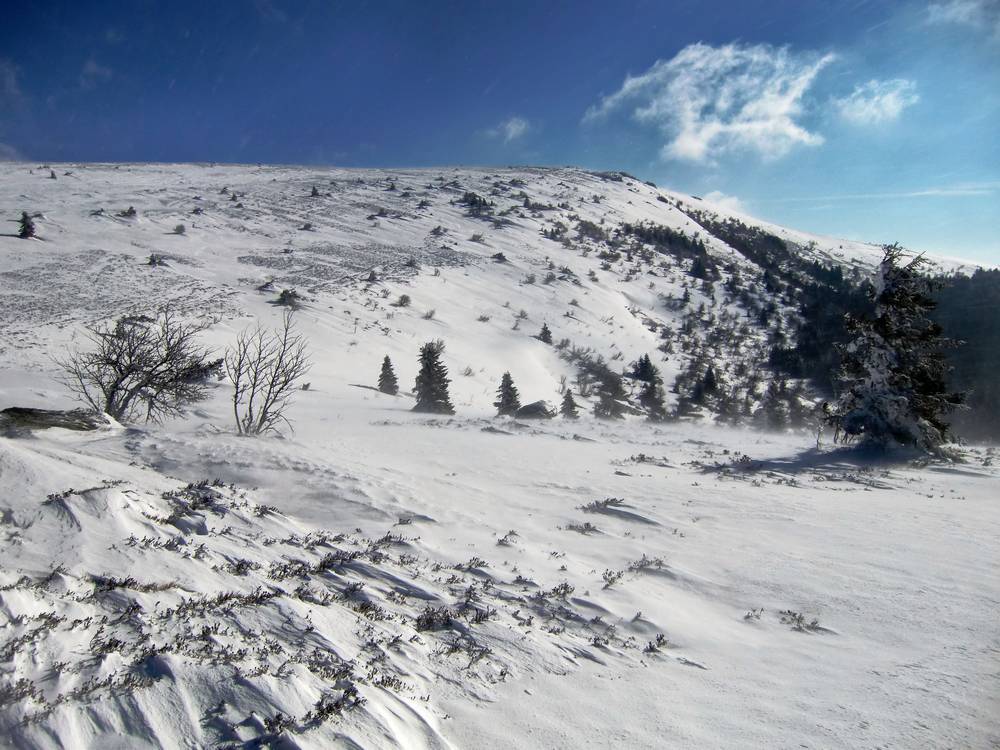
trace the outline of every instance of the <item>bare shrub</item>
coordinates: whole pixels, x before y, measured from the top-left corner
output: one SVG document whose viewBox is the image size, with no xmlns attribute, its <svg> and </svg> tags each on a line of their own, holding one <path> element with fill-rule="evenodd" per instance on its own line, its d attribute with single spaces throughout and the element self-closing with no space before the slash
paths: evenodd
<svg viewBox="0 0 1000 750">
<path fill-rule="evenodd" d="M 112 324 L 100 323 L 86 327 L 86 337 L 94 347 L 89 351 L 72 350 L 66 358 L 55 360 L 64 371 L 63 381 L 78 398 L 94 409 L 124 422 L 140 419 L 155 421 L 182 413 L 186 406 L 207 397 L 207 377 L 221 365 L 221 361 L 210 361 L 210 352 L 196 345 L 196 336 L 208 326 L 200 323 L 185 324 L 170 308 L 162 310 L 154 319 L 144 316 L 123 316 Z"/>
<path fill-rule="evenodd" d="M 304 337 L 296 331 L 290 310 L 283 315 L 281 327 L 273 331 L 263 329 L 260 325 L 242 332 L 232 347 L 227 350 L 225 358 L 225 372 L 234 386 L 232 401 L 234 418 L 240 435 L 257 435 L 276 430 L 280 423 L 290 424 L 285 415 L 298 381 L 310 368 Z"/>
</svg>

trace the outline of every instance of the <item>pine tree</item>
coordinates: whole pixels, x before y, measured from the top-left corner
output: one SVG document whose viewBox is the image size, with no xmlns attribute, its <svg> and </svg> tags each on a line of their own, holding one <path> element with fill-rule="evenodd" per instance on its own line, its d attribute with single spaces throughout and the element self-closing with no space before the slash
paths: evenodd
<svg viewBox="0 0 1000 750">
<path fill-rule="evenodd" d="M 713 367 L 709 364 L 702 382 L 702 387 L 705 394 L 715 394 L 718 388 L 718 382 L 716 374 Z"/>
<path fill-rule="evenodd" d="M 378 387 L 381 392 L 391 395 L 398 395 L 398 382 L 390 359 L 387 354 L 383 360 L 378 382 Z"/>
<path fill-rule="evenodd" d="M 551 332 L 546 323 L 543 323 L 542 327 L 538 336 L 538 339 L 542 342 L 548 344 L 552 344 L 552 336 Z"/>
<path fill-rule="evenodd" d="M 647 418 L 651 421 L 662 421 L 666 419 L 667 415 L 664 390 L 658 379 L 655 381 L 645 383 L 641 391 L 638 399 L 641 406 L 646 410 Z"/>
<path fill-rule="evenodd" d="M 838 398 L 828 413 L 828 421 L 834 426 L 837 438 L 845 442 L 860 440 L 865 443 L 884 447 L 893 442 L 935 453 L 948 438 L 948 425 L 942 417 L 963 403 L 964 393 L 948 391 L 945 380 L 950 368 L 946 364 L 941 350 L 955 343 L 942 336 L 941 328 L 928 317 L 936 302 L 930 296 L 939 284 L 921 273 L 927 262 L 919 255 L 907 260 L 901 247 L 895 244 L 886 246 L 873 288 L 874 314 L 868 318 L 847 317 L 847 328 L 854 338 L 840 349 L 842 360 Z"/>
<path fill-rule="evenodd" d="M 621 376 L 609 371 L 604 376 L 598 388 L 598 401 L 594 408 L 594 416 L 601 419 L 620 419 L 624 417 L 625 409 L 623 403 L 627 397 L 622 382 Z"/>
<path fill-rule="evenodd" d="M 23 211 L 19 224 L 20 226 L 18 234 L 18 237 L 25 239 L 31 238 L 35 236 L 36 229 L 33 220 L 26 211 Z"/>
<path fill-rule="evenodd" d="M 567 388 L 564 393 L 560 409 L 560 413 L 563 418 L 574 420 L 579 418 L 578 407 L 573 396 L 571 389 Z"/>
<path fill-rule="evenodd" d="M 498 409 L 497 416 L 513 416 L 521 406 L 517 388 L 514 386 L 512 378 L 509 372 L 505 372 L 502 377 L 501 381 L 497 394 L 498 398 L 494 405 Z"/>
<path fill-rule="evenodd" d="M 632 378 L 646 382 L 654 382 L 659 380 L 659 374 L 657 368 L 653 364 L 648 354 L 642 354 L 638 359 L 633 367 L 632 374 Z"/>
<path fill-rule="evenodd" d="M 755 419 L 760 427 L 764 429 L 776 431 L 784 430 L 788 423 L 788 417 L 786 391 L 784 380 L 771 380 L 765 392 L 759 409 L 755 415 Z"/>
<path fill-rule="evenodd" d="M 446 414 L 454 414 L 454 409 L 450 401 L 448 386 L 450 382 L 446 367 L 440 362 L 440 355 L 443 348 L 441 342 L 428 342 L 421 347 L 419 360 L 420 364 L 420 369 L 416 378 L 415 387 L 417 402 L 413 410 L 419 412 Z"/>
</svg>

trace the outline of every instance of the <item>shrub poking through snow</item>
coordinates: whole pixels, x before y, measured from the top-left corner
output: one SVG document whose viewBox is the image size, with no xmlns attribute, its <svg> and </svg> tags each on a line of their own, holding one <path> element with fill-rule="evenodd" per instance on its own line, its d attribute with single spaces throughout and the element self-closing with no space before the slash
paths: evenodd
<svg viewBox="0 0 1000 750">
<path fill-rule="evenodd" d="M 421 347 L 419 360 L 420 368 L 415 383 L 417 402 L 413 410 L 419 412 L 445 414 L 454 414 L 454 409 L 450 401 L 449 391 L 448 387 L 450 382 L 446 368 L 440 359 L 443 348 L 443 342 L 427 342 Z"/>
<path fill-rule="evenodd" d="M 390 359 L 387 354 L 383 360 L 378 382 L 378 387 L 381 392 L 391 395 L 398 395 L 398 382 Z"/>
<path fill-rule="evenodd" d="M 509 372 L 505 372 L 502 377 L 501 381 L 497 394 L 497 401 L 493 403 L 497 410 L 497 416 L 513 416 L 521 406 L 518 391 Z"/>
<path fill-rule="evenodd" d="M 301 297 L 295 289 L 285 289 L 280 292 L 275 304 L 282 306 L 294 308 L 298 307 L 301 303 Z"/>
<path fill-rule="evenodd" d="M 553 341 L 551 332 L 546 323 L 544 322 L 538 335 L 538 339 L 542 342 L 548 344 L 552 344 L 552 340 Z"/>
<path fill-rule="evenodd" d="M 285 415 L 298 381 L 310 368 L 305 340 L 295 329 L 291 311 L 286 311 L 283 317 L 281 327 L 273 331 L 268 331 L 259 326 L 242 332 L 233 346 L 226 351 L 225 370 L 234 387 L 232 400 L 234 417 L 239 435 L 257 435 L 276 430 L 281 423 L 290 425 Z"/>
</svg>

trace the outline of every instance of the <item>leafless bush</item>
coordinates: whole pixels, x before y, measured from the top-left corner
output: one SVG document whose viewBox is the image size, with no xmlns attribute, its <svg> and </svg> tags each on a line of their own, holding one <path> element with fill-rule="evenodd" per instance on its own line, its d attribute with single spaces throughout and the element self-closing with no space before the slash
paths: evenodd
<svg viewBox="0 0 1000 750">
<path fill-rule="evenodd" d="M 63 382 L 86 404 L 120 421 L 130 421 L 140 418 L 154 421 L 181 413 L 186 406 L 207 396 L 206 378 L 222 364 L 210 360 L 208 351 L 197 346 L 195 337 L 208 326 L 200 323 L 185 324 L 171 309 L 164 309 L 154 318 L 143 316 L 122 317 L 113 323 L 100 323 L 86 327 L 86 337 L 94 347 L 89 351 L 72 350 L 66 358 L 55 361 L 65 371 Z"/>
<path fill-rule="evenodd" d="M 310 368 L 304 338 L 295 330 L 291 311 L 286 311 L 280 328 L 270 332 L 258 325 L 241 333 L 233 346 L 226 351 L 225 372 L 235 387 L 232 399 L 234 418 L 240 435 L 257 435 L 276 430 L 280 423 L 290 424 L 285 415 L 298 381 Z"/>
</svg>

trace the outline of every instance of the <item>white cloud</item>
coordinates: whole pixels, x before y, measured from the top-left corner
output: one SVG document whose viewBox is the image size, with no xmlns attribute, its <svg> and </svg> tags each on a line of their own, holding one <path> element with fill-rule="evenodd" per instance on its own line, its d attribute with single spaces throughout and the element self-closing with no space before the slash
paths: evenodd
<svg viewBox="0 0 1000 750">
<path fill-rule="evenodd" d="M 1000 40 L 1000 2 L 996 0 L 947 0 L 943 2 L 932 3 L 927 10 L 927 22 L 933 24 L 952 24 L 966 26 L 986 31 L 992 34 L 994 39 Z"/>
<path fill-rule="evenodd" d="M 718 190 L 714 190 L 703 195 L 704 201 L 714 204 L 722 209 L 737 213 L 746 213 L 747 209 L 741 200 L 737 197 L 725 194 Z"/>
<path fill-rule="evenodd" d="M 496 138 L 498 137 L 502 138 L 505 144 L 517 139 L 526 134 L 530 129 L 530 123 L 522 117 L 513 116 L 501 122 L 498 126 L 487 131 L 488 136 Z"/>
<path fill-rule="evenodd" d="M 842 118 L 856 125 L 875 125 L 895 120 L 899 117 L 903 110 L 915 104 L 919 101 L 915 82 L 904 79 L 894 79 L 882 81 L 873 80 L 861 85 L 856 86 L 852 94 L 846 97 L 834 100 L 834 104 Z"/>
<path fill-rule="evenodd" d="M 731 151 L 752 151 L 768 159 L 783 156 L 796 146 L 814 146 L 824 142 L 821 135 L 809 131 L 797 121 L 803 111 L 803 98 L 819 72 L 836 58 L 833 54 L 798 53 L 768 45 L 751 45 L 730 44 L 719 47 L 698 43 L 686 47 L 670 60 L 659 60 L 646 72 L 636 77 L 628 76 L 618 91 L 604 98 L 585 113 L 584 122 L 592 122 L 627 106 L 636 122 L 657 126 L 667 139 L 662 151 L 662 157 L 702 162 L 710 161 L 720 154 Z"/>
</svg>

